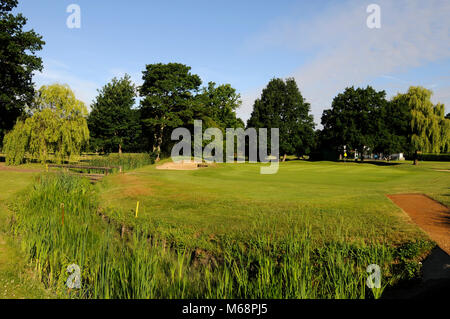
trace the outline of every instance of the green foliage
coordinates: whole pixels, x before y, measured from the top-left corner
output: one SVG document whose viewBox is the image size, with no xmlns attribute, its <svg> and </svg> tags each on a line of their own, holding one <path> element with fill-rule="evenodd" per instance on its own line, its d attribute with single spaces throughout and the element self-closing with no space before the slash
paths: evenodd
<svg viewBox="0 0 450 319">
<path fill-rule="evenodd" d="M 90 144 L 92 149 L 110 153 L 116 151 L 122 152 L 122 150 L 127 151 L 134 148 L 140 139 L 140 134 L 139 115 L 138 110 L 132 109 L 135 103 L 136 91 L 134 84 L 130 81 L 130 75 L 126 75 L 120 79 L 114 78 L 100 90 L 98 95 L 91 108 L 91 112 L 88 118 L 88 123 L 91 140 Z"/>
<path fill-rule="evenodd" d="M 7 140 L 4 150 L 7 155 L 7 163 L 12 164 L 18 164 L 23 162 L 26 153 L 29 153 L 31 157 L 39 159 L 43 163 L 47 161 L 50 153 L 54 153 L 58 162 L 62 161 L 66 158 L 71 158 L 71 156 L 80 154 L 82 147 L 88 143 L 89 137 L 89 133 L 86 120 L 87 110 L 84 104 L 80 101 L 76 99 L 74 94 L 68 86 L 55 84 L 48 86 L 44 86 L 40 88 L 34 104 L 30 111 L 31 117 L 27 118 L 24 122 L 18 122 L 12 131 L 7 136 Z"/>
<path fill-rule="evenodd" d="M 145 98 L 141 102 L 141 113 L 142 121 L 146 129 L 146 134 L 154 133 L 151 139 L 153 146 L 153 152 L 157 153 L 159 158 L 167 129 L 171 129 L 185 125 L 193 122 L 194 93 L 198 91 L 201 84 L 201 80 L 198 75 L 189 73 L 191 68 L 185 65 L 177 63 L 171 63 L 165 64 L 159 63 L 155 64 L 147 65 L 143 75 L 144 82 L 140 88 L 140 95 Z"/>
<path fill-rule="evenodd" d="M 347 150 L 354 149 L 360 151 L 364 148 L 376 153 L 390 154 L 399 152 L 408 153 L 427 152 L 446 152 L 450 146 L 450 121 L 444 117 L 445 107 L 441 104 L 433 105 L 431 101 L 432 92 L 421 87 L 410 87 L 407 93 L 397 95 L 390 101 L 385 101 L 385 91 L 377 92 L 370 87 L 356 90 L 352 87 L 346 89 L 344 93 L 338 95 L 333 101 L 332 109 L 323 111 L 322 122 L 324 128 L 319 135 L 319 142 L 320 148 L 325 148 L 331 144 L 335 150 L 342 152 L 341 146 L 347 145 Z"/>
<path fill-rule="evenodd" d="M 416 153 L 416 158 L 418 152 L 428 152 L 437 153 L 448 150 L 450 143 L 450 124 L 449 120 L 445 118 L 445 109 L 443 104 L 432 105 L 431 98 L 432 92 L 422 87 L 410 87 L 407 93 L 398 95 L 394 97 L 392 102 L 400 107 L 408 109 L 410 114 L 410 125 L 407 137 L 407 146 L 410 151 Z"/>
<path fill-rule="evenodd" d="M 309 154 L 314 143 L 314 124 L 312 115 L 310 115 L 310 104 L 306 102 L 302 96 L 294 79 L 290 78 L 285 82 L 281 79 L 272 79 L 262 93 L 261 97 L 255 101 L 252 113 L 246 127 L 265 128 L 269 130 L 272 128 L 280 128 L 280 153 L 284 155 L 289 154 L 294 154 L 300 157 L 305 154 Z"/>
<path fill-rule="evenodd" d="M 5 159 L 6 165 L 17 165 L 22 164 L 25 158 L 26 154 L 26 150 L 29 144 L 31 127 L 30 129 L 28 123 L 18 121 L 14 129 L 6 134 L 4 140 L 4 145 L 3 149 L 7 155 Z"/>
<path fill-rule="evenodd" d="M 148 139 L 147 143 L 152 146 L 152 152 L 157 154 L 157 161 L 163 151 L 168 153 L 173 144 L 170 137 L 172 129 L 179 127 L 184 127 L 193 131 L 194 120 L 202 120 L 204 130 L 210 127 L 220 128 L 223 132 L 227 128 L 244 127 L 244 123 L 236 117 L 236 110 L 241 104 L 240 96 L 230 84 L 217 85 L 213 82 L 209 82 L 207 87 L 200 88 L 201 80 L 197 75 L 190 73 L 190 67 L 177 63 L 159 64 L 148 65 L 143 73 L 144 84 L 140 87 L 140 94 L 143 98 L 140 107 L 140 113 L 144 136 Z"/>
<path fill-rule="evenodd" d="M 443 104 L 438 103 L 435 108 L 435 113 L 438 118 L 440 131 L 441 132 L 440 137 L 440 152 L 443 153 L 450 152 L 450 118 L 448 118 L 449 113 L 448 115 L 444 117 L 445 107 Z"/>
<path fill-rule="evenodd" d="M 432 249 L 434 245 L 430 241 L 418 240 L 405 243 L 397 248 L 394 255 L 399 262 L 399 267 L 404 277 L 404 279 L 408 280 L 416 278 L 420 276 L 421 264 L 418 259 L 422 255 Z"/>
<path fill-rule="evenodd" d="M 377 119 L 376 144 L 374 148 L 374 152 L 378 152 L 387 155 L 397 153 L 410 153 L 411 149 L 408 143 L 408 139 L 411 129 L 411 114 L 409 106 L 397 99 L 393 99 L 392 101 L 387 102 L 381 110 L 380 115 Z"/>
<path fill-rule="evenodd" d="M 344 144 L 348 150 L 356 150 L 363 152 L 368 149 L 373 150 L 376 146 L 376 139 L 379 129 L 377 124 L 382 108 L 384 108 L 387 102 L 385 98 L 386 93 L 383 91 L 378 92 L 369 86 L 366 89 L 360 88 L 355 89 L 354 87 L 346 88 L 344 92 L 339 94 L 333 99 L 332 108 L 323 112 L 322 119 L 323 131 L 322 135 L 327 144 L 336 150 L 343 151 Z"/>
<path fill-rule="evenodd" d="M 198 109 L 196 119 L 203 119 L 206 123 L 211 122 L 215 124 L 210 126 L 216 127 L 222 129 L 224 133 L 226 128 L 230 128 L 245 127 L 242 121 L 236 117 L 236 110 L 242 103 L 240 95 L 236 91 L 230 84 L 226 84 L 217 86 L 214 82 L 209 82 L 207 87 L 202 88 L 201 94 L 197 95 L 198 103 Z"/>
<path fill-rule="evenodd" d="M 101 156 L 95 157 L 89 160 L 89 164 L 95 166 L 105 167 L 116 166 L 122 166 L 123 170 L 129 170 L 152 164 L 154 164 L 155 160 L 155 156 L 153 154 L 143 153 L 129 154 L 125 153 L 119 154 L 115 154 L 111 153 L 106 156 Z"/>
<path fill-rule="evenodd" d="M 414 150 L 426 152 L 440 152 L 440 135 L 439 120 L 436 108 L 431 101 L 431 91 L 420 87 L 410 87 L 407 93 L 403 97 L 410 108 L 412 117 L 411 124 L 412 133 L 410 142 Z"/>
<path fill-rule="evenodd" d="M 0 7 L 0 84 L 0 147 L 6 131 L 11 130 L 19 116 L 23 113 L 25 105 L 31 102 L 34 96 L 34 89 L 32 80 L 33 72 L 42 70 L 42 60 L 34 54 L 40 50 L 45 43 L 40 36 L 32 30 L 28 31 L 23 30 L 27 21 L 25 17 L 20 14 L 14 15 L 10 12 L 17 6 L 17 0 L 0 0 Z"/>
</svg>

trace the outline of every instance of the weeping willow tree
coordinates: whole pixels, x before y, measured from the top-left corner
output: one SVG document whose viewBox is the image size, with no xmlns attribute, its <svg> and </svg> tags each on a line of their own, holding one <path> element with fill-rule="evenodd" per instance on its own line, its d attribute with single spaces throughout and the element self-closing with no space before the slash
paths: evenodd
<svg viewBox="0 0 450 319">
<path fill-rule="evenodd" d="M 4 145 L 3 149 L 6 154 L 6 165 L 18 165 L 22 163 L 26 155 L 26 151 L 28 147 L 30 138 L 30 129 L 25 122 L 18 121 L 14 127 L 10 132 L 5 135 L 4 140 Z"/>
<path fill-rule="evenodd" d="M 439 143 L 441 148 L 440 151 L 442 153 L 446 153 L 450 152 L 450 119 L 446 117 L 445 112 L 445 108 L 444 104 L 438 104 L 436 105 L 435 110 L 436 116 L 438 117 L 439 121 L 439 125 L 441 133 L 440 135 L 440 139 Z"/>
<path fill-rule="evenodd" d="M 89 132 L 86 119 L 87 115 L 87 109 L 83 102 L 77 100 L 74 93 L 67 85 L 54 84 L 47 86 L 41 86 L 29 111 L 30 116 L 23 121 L 18 121 L 11 132 L 5 136 L 5 145 L 4 150 L 6 154 L 6 163 L 9 165 L 17 165 L 23 162 L 27 154 L 31 157 L 35 158 L 44 163 L 48 160 L 51 154 L 54 154 L 56 161 L 61 162 L 66 159 L 70 159 L 75 155 L 79 155 L 83 146 L 87 145 L 89 138 Z"/>
<path fill-rule="evenodd" d="M 418 161 L 418 152 L 424 152 L 439 153 L 444 149 L 448 148 L 449 142 L 449 123 L 445 116 L 445 110 L 444 105 L 439 103 L 435 106 L 431 101 L 432 91 L 419 86 L 417 87 L 410 87 L 407 93 L 397 95 L 393 100 L 401 103 L 405 103 L 410 111 L 410 133 L 408 137 L 409 147 L 414 154 L 414 164 L 417 165 Z"/>
</svg>

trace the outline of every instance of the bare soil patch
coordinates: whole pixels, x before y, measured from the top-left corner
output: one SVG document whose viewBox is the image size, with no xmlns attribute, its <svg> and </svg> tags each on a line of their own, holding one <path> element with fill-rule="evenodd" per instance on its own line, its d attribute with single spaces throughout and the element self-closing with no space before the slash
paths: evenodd
<svg viewBox="0 0 450 319">
<path fill-rule="evenodd" d="M 4 163 L 0 163 L 0 171 L 9 171 L 22 172 L 33 173 L 38 172 L 42 172 L 42 170 L 37 169 L 23 168 L 10 166 L 6 166 Z"/>
<path fill-rule="evenodd" d="M 386 195 L 390 199 L 406 213 L 412 220 L 415 223 L 427 233 L 439 246 L 443 250 L 448 254 L 450 254 L 450 209 L 442 204 L 423 194 L 397 194 L 393 195 Z"/>
</svg>

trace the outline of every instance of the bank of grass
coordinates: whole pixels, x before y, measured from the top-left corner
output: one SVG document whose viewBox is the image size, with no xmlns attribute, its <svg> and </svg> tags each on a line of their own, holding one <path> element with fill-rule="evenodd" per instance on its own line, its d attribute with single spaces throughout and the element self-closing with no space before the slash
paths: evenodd
<svg viewBox="0 0 450 319">
<path fill-rule="evenodd" d="M 32 183 L 33 179 L 33 174 L 28 173 L 0 171 L 0 268 L 0 299 L 21 299 L 26 298 L 39 299 L 56 297 L 50 291 L 45 289 L 31 269 L 19 247 L 7 234 L 9 232 L 8 223 L 11 217 L 11 213 L 7 206 L 7 201 L 13 198 L 17 192 L 24 189 Z"/>
<path fill-rule="evenodd" d="M 399 192 L 423 192 L 446 200 L 447 176 L 428 167 L 378 166 L 369 164 L 293 162 L 282 164 L 278 174 L 267 176 L 259 175 L 258 165 L 221 165 L 215 168 L 192 171 L 161 171 L 149 166 L 128 173 L 111 176 L 95 187 L 84 180 L 62 175 L 43 175 L 33 188 L 24 193 L 14 209 L 16 213 L 12 225 L 13 234 L 22 244 L 23 249 L 46 285 L 55 289 L 63 296 L 101 298 L 377 298 L 385 288 L 416 277 L 420 269 L 419 260 L 433 247 L 426 235 L 410 222 L 383 194 Z M 82 271 L 83 288 L 69 295 L 65 285 L 67 265 L 77 263 Z M 371 264 L 379 264 L 382 271 L 382 288 L 374 292 L 366 288 L 366 267 Z M 62 227 L 60 202 L 65 202 L 66 219 Z M 135 206 L 140 200 L 139 215 L 135 218 Z M 98 206 L 104 214 L 104 218 L 97 216 Z"/>
</svg>

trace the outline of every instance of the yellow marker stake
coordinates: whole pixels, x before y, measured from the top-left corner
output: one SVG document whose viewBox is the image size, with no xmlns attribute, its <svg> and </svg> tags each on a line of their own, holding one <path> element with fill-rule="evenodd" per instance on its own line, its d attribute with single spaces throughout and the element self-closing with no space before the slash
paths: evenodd
<svg viewBox="0 0 450 319">
<path fill-rule="evenodd" d="M 137 219 L 138 215 L 139 205 L 139 201 L 137 201 L 136 210 L 136 214 L 135 216 Z"/>
<path fill-rule="evenodd" d="M 48 164 L 46 164 L 46 172 L 48 172 Z"/>
</svg>

